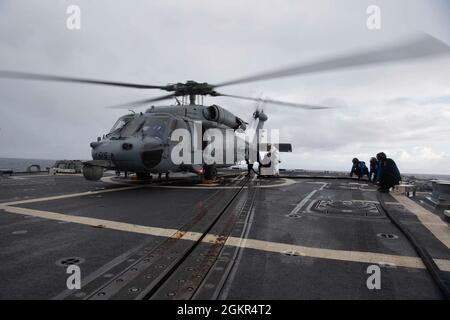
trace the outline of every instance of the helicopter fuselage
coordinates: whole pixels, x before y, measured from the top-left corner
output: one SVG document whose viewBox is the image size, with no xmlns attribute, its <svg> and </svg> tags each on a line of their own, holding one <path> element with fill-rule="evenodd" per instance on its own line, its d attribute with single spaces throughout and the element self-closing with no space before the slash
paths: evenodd
<svg viewBox="0 0 450 320">
<path fill-rule="evenodd" d="M 238 129 L 242 133 L 246 128 L 246 124 L 243 120 L 221 107 L 216 105 L 207 106 L 201 105 L 176 105 L 164 107 L 151 107 L 144 113 L 134 113 L 125 115 L 119 118 L 109 133 L 91 144 L 93 160 L 85 163 L 84 176 L 90 180 L 97 180 L 102 176 L 104 169 L 131 172 L 143 175 L 144 174 L 186 171 L 201 173 L 205 165 L 205 158 L 193 156 L 196 152 L 195 147 L 203 151 L 208 144 L 203 138 L 203 134 L 209 129 L 218 129 L 225 136 L 233 131 L 233 138 L 231 146 L 236 146 L 235 139 L 239 139 L 238 135 L 234 134 Z M 192 139 L 189 152 L 192 156 L 192 161 L 178 164 L 172 157 L 173 148 L 181 142 L 173 139 L 172 134 L 177 129 L 184 129 Z M 245 160 L 245 151 L 230 148 L 230 141 L 226 141 L 223 146 L 224 152 L 232 152 L 231 160 L 224 153 L 224 160 L 214 164 L 215 167 L 223 167 L 232 166 L 237 162 Z M 199 139 L 199 125 L 202 135 Z M 193 143 L 196 138 L 198 143 Z"/>
</svg>

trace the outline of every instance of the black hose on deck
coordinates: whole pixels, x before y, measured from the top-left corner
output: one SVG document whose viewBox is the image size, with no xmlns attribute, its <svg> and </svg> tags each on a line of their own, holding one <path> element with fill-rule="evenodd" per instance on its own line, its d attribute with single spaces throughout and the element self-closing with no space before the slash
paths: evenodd
<svg viewBox="0 0 450 320">
<path fill-rule="evenodd" d="M 420 245 L 409 230 L 403 226 L 397 218 L 390 214 L 389 210 L 387 209 L 384 201 L 383 196 L 380 192 L 377 192 L 377 197 L 379 201 L 380 205 L 382 209 L 386 215 L 397 228 L 402 232 L 412 245 L 415 250 L 423 262 L 431 276 L 434 281 L 441 291 L 445 298 L 445 299 L 450 300 L 450 291 L 442 277 L 441 272 L 439 268 L 436 264 L 431 256 L 425 248 Z"/>
</svg>

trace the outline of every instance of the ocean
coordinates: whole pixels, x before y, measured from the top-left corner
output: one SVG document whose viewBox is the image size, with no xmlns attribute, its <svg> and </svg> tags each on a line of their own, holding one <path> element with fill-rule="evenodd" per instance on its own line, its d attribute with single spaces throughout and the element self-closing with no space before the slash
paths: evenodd
<svg viewBox="0 0 450 320">
<path fill-rule="evenodd" d="M 39 165 L 41 168 L 41 170 L 46 170 L 47 167 L 52 167 L 55 163 L 56 160 L 36 159 L 29 159 L 9 158 L 0 158 L 0 169 L 11 169 L 14 171 L 26 171 L 29 165 Z"/>
<path fill-rule="evenodd" d="M 52 167 L 55 163 L 56 160 L 44 159 L 32 159 L 10 158 L 0 158 L 0 169 L 11 169 L 14 171 L 26 171 L 29 166 L 35 164 L 40 166 L 42 170 L 46 170 L 47 167 Z M 404 174 L 404 176 L 414 176 L 419 179 L 430 180 L 434 179 L 445 180 L 450 180 L 450 175 L 436 174 L 407 173 Z M 343 172 L 346 174 L 348 172 Z"/>
</svg>

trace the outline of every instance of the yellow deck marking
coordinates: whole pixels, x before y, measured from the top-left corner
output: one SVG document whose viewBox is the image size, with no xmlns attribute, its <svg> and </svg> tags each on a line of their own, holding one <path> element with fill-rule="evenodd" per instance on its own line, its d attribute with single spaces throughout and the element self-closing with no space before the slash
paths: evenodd
<svg viewBox="0 0 450 320">
<path fill-rule="evenodd" d="M 410 199 L 408 197 L 400 195 L 392 194 L 393 197 L 409 211 L 414 214 L 425 227 L 440 241 L 450 249 L 450 230 L 447 224 L 442 221 L 438 216 L 432 213 Z"/>
<path fill-rule="evenodd" d="M 236 237 L 228 237 L 224 245 L 277 253 L 295 252 L 300 256 L 343 261 L 379 264 L 387 263 L 402 267 L 421 269 L 426 269 L 420 258 L 414 257 L 385 254 L 369 252 L 350 251 L 308 247 L 291 244 L 274 242 Z M 87 217 L 70 215 L 26 208 L 14 207 L 6 205 L 0 205 L 0 209 L 10 213 L 34 216 L 52 220 L 64 221 L 97 227 L 149 235 L 193 241 L 197 241 L 203 234 L 198 232 L 182 231 L 174 229 L 145 226 L 119 222 Z M 442 271 L 450 271 L 450 260 L 438 259 L 434 260 Z M 207 234 L 202 241 L 209 243 L 221 241 L 217 235 L 211 234 Z"/>
<path fill-rule="evenodd" d="M 181 231 L 176 229 L 152 227 L 87 217 L 70 215 L 26 208 L 14 207 L 16 205 L 69 198 L 93 195 L 104 193 L 150 187 L 157 187 L 149 185 L 135 185 L 118 188 L 84 192 L 40 198 L 15 201 L 14 202 L 0 203 L 0 209 L 10 213 L 28 215 L 53 220 L 63 221 L 104 228 L 121 231 L 193 241 L 197 241 L 203 235 L 197 232 Z M 381 264 L 385 263 L 403 267 L 424 269 L 425 267 L 420 258 L 367 252 L 352 251 L 307 247 L 298 245 L 235 237 L 229 237 L 224 245 L 277 253 L 294 252 L 301 256 L 344 261 Z M 450 248 L 450 232 L 448 226 L 440 220 L 441 219 L 406 197 L 397 195 L 393 195 L 396 200 L 417 216 L 421 223 L 425 226 L 443 243 Z M 433 259 L 442 271 L 450 271 L 450 260 L 442 259 Z M 203 242 L 216 242 L 219 238 L 215 235 L 209 234 L 204 237 Z M 282 185 L 291 184 L 290 179 L 283 179 L 286 181 Z M 266 186 L 274 187 L 279 185 Z"/>
<path fill-rule="evenodd" d="M 176 234 L 179 230 L 173 229 L 150 227 L 107 220 L 87 217 L 64 214 L 46 211 L 24 208 L 0 205 L 0 208 L 10 213 L 20 214 L 43 218 L 51 220 L 63 221 L 104 228 L 150 235 L 166 237 L 171 237 Z"/>
</svg>

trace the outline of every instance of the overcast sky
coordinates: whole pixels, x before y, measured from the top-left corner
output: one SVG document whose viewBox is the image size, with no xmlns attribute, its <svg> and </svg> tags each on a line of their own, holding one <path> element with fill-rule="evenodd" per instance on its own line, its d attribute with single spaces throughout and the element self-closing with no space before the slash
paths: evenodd
<svg viewBox="0 0 450 320">
<path fill-rule="evenodd" d="M 293 1 L 257 0 L 153 1 L 85 0 L 58 1 L 0 0 L 0 69 L 35 72 L 159 85 L 192 79 L 216 83 L 245 75 L 369 47 L 376 47 L 419 32 L 426 32 L 450 44 L 450 2 L 446 0 L 415 0 Z M 332 111 L 308 111 L 272 106 L 266 108 L 269 118 L 267 127 L 280 129 L 281 141 L 293 143 L 294 152 L 282 158 L 282 167 L 315 169 L 348 170 L 354 156 L 367 160 L 378 152 L 384 151 L 397 162 L 402 172 L 450 174 L 450 61 L 448 57 L 323 73 L 226 87 L 222 91 L 227 93 L 267 97 L 289 101 L 336 106 Z M 90 142 L 109 130 L 115 121 L 125 111 L 104 109 L 109 105 L 160 95 L 159 91 L 15 80 L 0 80 L 0 157 L 37 158 L 49 159 L 72 158 L 90 159 Z M 247 119 L 255 107 L 251 102 L 212 98 L 204 98 L 208 104 L 217 103 Z M 73 3 L 81 8 L 81 30 L 66 29 L 67 7 Z M 381 8 L 381 30 L 370 30 L 366 27 L 367 7 L 374 4 Z"/>
</svg>

